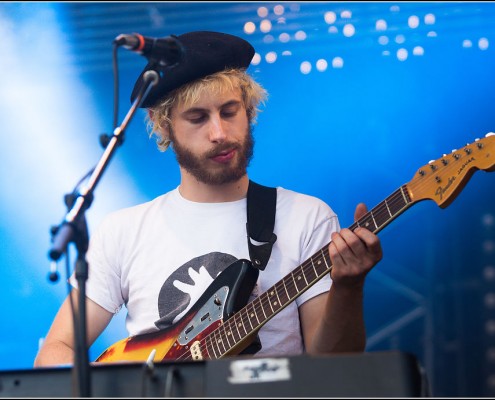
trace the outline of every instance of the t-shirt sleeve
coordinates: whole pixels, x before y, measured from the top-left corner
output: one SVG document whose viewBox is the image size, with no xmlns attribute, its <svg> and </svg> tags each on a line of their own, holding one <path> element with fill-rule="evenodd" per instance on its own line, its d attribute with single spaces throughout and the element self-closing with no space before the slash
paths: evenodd
<svg viewBox="0 0 495 400">
<path fill-rule="evenodd" d="M 118 230 L 117 225 L 117 221 L 111 213 L 102 222 L 97 228 L 91 237 L 86 257 L 88 264 L 88 278 L 86 282 L 86 296 L 108 311 L 114 313 L 118 312 L 124 303 L 121 289 L 120 280 L 118 253 L 120 255 L 117 237 Z M 69 279 L 70 284 L 77 289 L 78 283 L 73 272 Z"/>
</svg>

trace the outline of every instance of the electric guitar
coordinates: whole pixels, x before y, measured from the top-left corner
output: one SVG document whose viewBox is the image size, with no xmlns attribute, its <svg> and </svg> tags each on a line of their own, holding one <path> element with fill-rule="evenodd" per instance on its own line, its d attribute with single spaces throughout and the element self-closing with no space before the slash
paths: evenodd
<svg viewBox="0 0 495 400">
<path fill-rule="evenodd" d="M 121 340 L 109 347 L 97 358 L 96 362 L 139 361 L 158 362 L 168 360 L 183 361 L 215 359 L 238 354 L 253 342 L 260 328 L 295 299 L 331 271 L 332 267 L 327 244 L 316 253 L 269 289 L 251 302 L 246 303 L 257 279 L 258 271 L 248 260 L 239 260 L 228 267 L 218 276 L 188 312 L 173 326 L 159 331 L 132 336 Z M 348 228 L 352 230 L 363 226 L 376 234 L 415 203 L 428 199 L 435 201 L 440 208 L 449 206 L 476 170 L 495 171 L 495 133 L 488 133 L 484 139 L 477 139 L 472 143 L 420 168 L 410 182 L 402 186 Z"/>
</svg>

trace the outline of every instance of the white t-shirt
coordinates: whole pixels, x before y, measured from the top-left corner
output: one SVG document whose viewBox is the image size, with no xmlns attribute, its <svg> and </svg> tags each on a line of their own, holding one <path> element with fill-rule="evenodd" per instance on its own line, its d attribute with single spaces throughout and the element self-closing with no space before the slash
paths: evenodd
<svg viewBox="0 0 495 400">
<path fill-rule="evenodd" d="M 89 269 L 86 290 L 87 296 L 108 311 L 116 314 L 124 304 L 127 308 L 126 327 L 130 336 L 146 333 L 171 326 L 181 319 L 223 269 L 240 259 L 249 259 L 246 228 L 246 199 L 231 202 L 215 203 L 198 203 L 187 200 L 175 189 L 149 202 L 114 212 L 108 215 L 92 235 L 87 255 Z M 331 233 L 340 229 L 337 217 L 330 207 L 317 198 L 278 187 L 276 217 L 274 232 L 277 236 L 269 262 L 260 274 L 249 301 L 263 293 L 316 253 L 329 242 Z M 304 350 L 297 307 L 312 297 L 329 290 L 331 281 L 328 273 L 266 323 L 259 331 L 262 348 L 256 356 L 300 354 Z M 70 283 L 77 285 L 73 275 Z"/>
</svg>

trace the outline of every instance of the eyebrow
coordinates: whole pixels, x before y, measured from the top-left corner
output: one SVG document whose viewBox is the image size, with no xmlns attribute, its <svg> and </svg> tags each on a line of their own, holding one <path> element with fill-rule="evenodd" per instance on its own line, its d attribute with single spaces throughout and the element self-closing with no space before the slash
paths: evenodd
<svg viewBox="0 0 495 400">
<path fill-rule="evenodd" d="M 198 112 L 203 112 L 207 110 L 206 108 L 198 107 L 193 107 L 186 110 L 179 115 L 184 116 Z M 226 102 L 219 107 L 222 108 L 231 106 L 236 105 L 240 105 L 243 103 L 239 100 L 237 100 L 233 99 Z"/>
</svg>

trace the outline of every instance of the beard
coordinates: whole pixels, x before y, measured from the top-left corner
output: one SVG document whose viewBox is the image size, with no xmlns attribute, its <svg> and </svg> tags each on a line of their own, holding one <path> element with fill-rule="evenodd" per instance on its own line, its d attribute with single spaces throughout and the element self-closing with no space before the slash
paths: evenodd
<svg viewBox="0 0 495 400">
<path fill-rule="evenodd" d="M 211 150 L 201 155 L 194 154 L 184 146 L 177 141 L 172 130 L 170 130 L 170 138 L 172 143 L 172 147 L 179 165 L 187 171 L 200 182 L 211 185 L 219 185 L 234 182 L 240 179 L 246 174 L 248 166 L 253 156 L 254 142 L 252 127 L 249 126 L 243 143 L 223 143 Z M 236 149 L 237 158 L 232 165 L 219 165 L 214 168 L 207 165 L 211 162 L 210 158 L 215 156 L 222 152 L 231 149 Z"/>
</svg>

